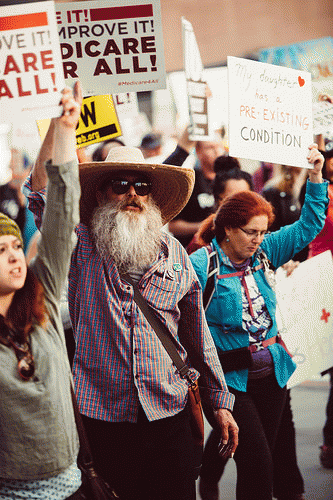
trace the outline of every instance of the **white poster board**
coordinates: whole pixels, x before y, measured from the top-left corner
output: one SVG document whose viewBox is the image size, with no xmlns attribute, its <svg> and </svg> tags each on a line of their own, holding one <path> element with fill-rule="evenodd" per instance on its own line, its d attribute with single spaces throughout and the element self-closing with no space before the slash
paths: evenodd
<svg viewBox="0 0 333 500">
<path fill-rule="evenodd" d="M 160 4 L 159 0 L 149 0 L 148 4 L 138 0 L 126 0 L 122 3 L 118 0 L 104 0 L 102 1 L 93 1 L 62 3 L 57 4 L 56 10 L 58 29 L 63 61 L 64 75 L 67 83 L 72 84 L 76 79 L 80 79 L 85 95 L 112 94 L 153 90 L 166 87 L 165 67 Z"/>
<path fill-rule="evenodd" d="M 34 2 L 15 5 L 0 6 L 0 122 L 29 121 L 40 118 L 59 116 L 61 92 L 65 85 L 64 81 L 54 5 L 53 1 Z"/>
<path fill-rule="evenodd" d="M 137 147 L 140 143 L 141 138 L 143 135 L 151 130 L 151 126 L 146 115 L 144 113 L 140 113 L 138 103 L 137 94 L 133 92 L 129 92 L 113 95 L 114 102 L 122 132 L 122 137 L 126 145 Z"/>
<path fill-rule="evenodd" d="M 212 93 L 210 100 L 209 119 L 212 130 L 218 130 L 223 124 L 226 128 L 228 124 L 228 101 L 227 97 L 228 93 L 227 66 L 219 68 L 210 68 L 204 69 L 203 77 Z M 171 96 L 176 106 L 178 119 L 183 129 L 189 122 L 189 110 L 186 85 L 186 79 L 185 72 L 173 72 L 168 75 L 168 79 Z"/>
<path fill-rule="evenodd" d="M 229 117 L 229 154 L 236 157 L 306 168 L 312 168 L 307 161 L 308 147 L 313 141 L 312 118 L 311 73 L 234 57 L 228 57 Z"/>
<path fill-rule="evenodd" d="M 199 50 L 193 28 L 191 23 L 182 17 L 182 33 L 184 56 L 184 63 L 186 80 L 186 84 L 190 122 L 189 136 L 190 140 L 197 141 L 209 140 L 212 135 L 209 118 L 210 98 L 208 86 L 206 81 L 203 76 L 203 67 Z"/>
<path fill-rule="evenodd" d="M 293 387 L 333 366 L 333 296 L 332 292 L 333 274 L 332 252 L 327 251 L 303 262 L 293 271 L 292 275 L 287 278 L 281 269 L 277 271 L 277 319 L 280 332 L 297 365 L 297 369 L 288 382 L 288 387 Z"/>
</svg>

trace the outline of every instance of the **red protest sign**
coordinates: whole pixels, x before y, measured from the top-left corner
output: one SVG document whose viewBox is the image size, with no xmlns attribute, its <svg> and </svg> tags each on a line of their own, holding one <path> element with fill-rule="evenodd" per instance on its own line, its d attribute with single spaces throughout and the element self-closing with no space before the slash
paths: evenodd
<svg viewBox="0 0 333 500">
<path fill-rule="evenodd" d="M 33 3 L 4 6 L 0 6 L 0 122 L 29 121 L 39 118 L 57 116 L 59 112 L 59 102 L 64 83 L 59 41 L 57 31 L 54 6 L 54 1 L 45 1 Z"/>
<path fill-rule="evenodd" d="M 126 85 L 126 91 L 132 91 L 153 90 L 166 87 L 165 76 L 162 30 L 159 0 L 152 0 L 148 3 L 135 0 L 126 0 L 126 5 L 119 5 L 119 0 L 104 0 L 103 2 L 93 1 L 62 3 L 58 5 L 56 14 L 63 64 L 64 75 L 68 84 L 79 78 L 83 86 L 85 95 L 95 95 L 107 93 L 116 94 L 124 90 L 118 88 Z"/>
</svg>

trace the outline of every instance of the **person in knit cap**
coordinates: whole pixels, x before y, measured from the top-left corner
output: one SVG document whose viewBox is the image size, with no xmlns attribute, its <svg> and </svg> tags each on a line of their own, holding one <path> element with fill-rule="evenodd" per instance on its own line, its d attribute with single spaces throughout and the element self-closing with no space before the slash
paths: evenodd
<svg viewBox="0 0 333 500">
<path fill-rule="evenodd" d="M 28 267 L 23 250 L 23 238 L 18 225 L 5 214 L 0 213 L 0 450 L 0 499 L 21 498 L 75 499 L 80 498 L 81 482 L 81 472 L 77 465 L 79 447 L 71 396 L 71 376 L 59 307 L 60 292 L 67 276 L 73 244 L 74 230 L 79 218 L 79 202 L 80 190 L 76 160 L 75 148 L 69 148 L 68 144 L 75 136 L 75 130 L 80 114 L 80 103 L 73 98 L 71 88 L 63 91 L 61 103 L 64 111 L 61 117 L 54 120 L 53 127 L 55 149 L 46 167 L 48 178 L 48 201 L 44 216 L 37 255 Z"/>
</svg>

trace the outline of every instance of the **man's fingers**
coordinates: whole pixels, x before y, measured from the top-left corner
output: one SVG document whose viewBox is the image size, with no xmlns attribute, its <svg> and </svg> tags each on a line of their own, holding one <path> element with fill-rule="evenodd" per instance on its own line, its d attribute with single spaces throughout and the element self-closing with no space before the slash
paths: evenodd
<svg viewBox="0 0 333 500">
<path fill-rule="evenodd" d="M 219 455 L 225 458 L 228 458 L 232 456 L 236 450 L 238 443 L 238 426 L 229 410 L 224 409 L 220 409 L 215 411 L 215 417 L 218 423 L 221 430 L 221 438 L 218 447 L 219 451 Z"/>
<path fill-rule="evenodd" d="M 226 440 L 226 434 L 228 434 L 228 430 L 224 430 L 222 433 L 220 441 L 218 447 L 219 454 L 222 458 L 226 458 L 233 457 L 234 454 L 238 445 L 238 427 L 230 426 L 229 429 L 229 437 L 227 441 Z"/>
<path fill-rule="evenodd" d="M 228 444 L 223 444 L 222 440 L 221 439 L 218 446 L 218 452 L 220 457 L 223 458 L 230 458 L 232 455 L 232 450 L 233 446 L 231 442 L 226 443 Z"/>
<path fill-rule="evenodd" d="M 231 432 L 230 433 L 232 437 L 231 442 L 231 457 L 234 454 L 238 445 L 238 428 L 236 432 L 236 430 Z"/>
<path fill-rule="evenodd" d="M 73 94 L 74 92 L 74 97 L 75 101 L 79 103 L 80 105 L 81 106 L 83 98 L 82 89 L 82 87 L 80 81 L 76 81 L 74 85 Z"/>
</svg>

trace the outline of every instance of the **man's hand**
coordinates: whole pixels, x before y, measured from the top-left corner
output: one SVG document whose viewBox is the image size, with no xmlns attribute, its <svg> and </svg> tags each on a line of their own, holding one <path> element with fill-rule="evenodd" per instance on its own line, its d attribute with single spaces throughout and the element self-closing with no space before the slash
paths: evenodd
<svg viewBox="0 0 333 500">
<path fill-rule="evenodd" d="M 67 87 L 62 91 L 62 98 L 60 104 L 62 105 L 63 109 L 62 115 L 54 120 L 54 136 L 53 140 L 54 144 L 52 159 L 54 164 L 59 165 L 66 163 L 72 160 L 77 159 L 76 154 L 76 127 L 79 121 L 82 102 L 82 91 L 80 83 L 76 82 L 74 86 L 74 92 L 71 88 Z"/>
<path fill-rule="evenodd" d="M 219 409 L 214 412 L 216 420 L 221 429 L 221 439 L 218 447 L 219 451 L 219 455 L 224 458 L 234 457 L 233 456 L 238 445 L 238 435 L 239 429 L 230 411 L 225 409 Z"/>
<path fill-rule="evenodd" d="M 178 146 L 185 150 L 186 152 L 190 154 L 191 151 L 195 145 L 195 142 L 189 139 L 189 126 L 186 126 L 180 137 L 178 141 Z"/>
<path fill-rule="evenodd" d="M 326 101 L 332 104 L 333 104 L 333 97 L 326 93 L 321 93 L 318 97 L 318 101 Z"/>
<path fill-rule="evenodd" d="M 83 97 L 82 96 L 82 88 L 79 81 L 76 81 L 74 85 L 73 92 L 71 88 L 65 87 L 62 92 L 62 97 L 60 103 L 62 105 L 63 109 L 62 115 L 57 119 L 54 120 L 59 122 L 63 125 L 70 128 L 76 128 L 80 115 Z"/>
</svg>

